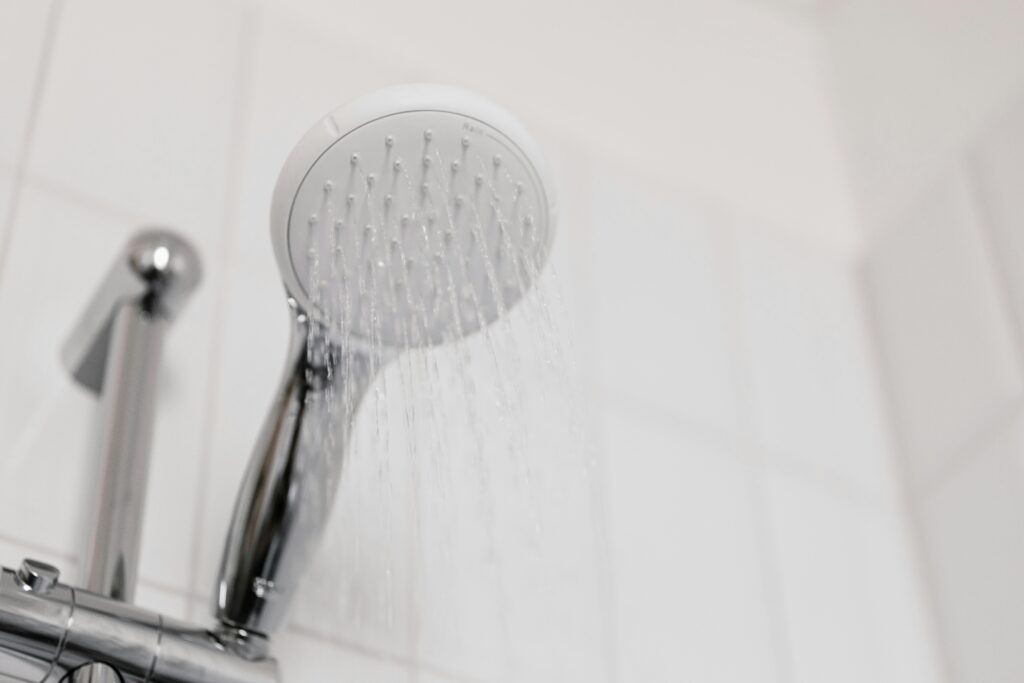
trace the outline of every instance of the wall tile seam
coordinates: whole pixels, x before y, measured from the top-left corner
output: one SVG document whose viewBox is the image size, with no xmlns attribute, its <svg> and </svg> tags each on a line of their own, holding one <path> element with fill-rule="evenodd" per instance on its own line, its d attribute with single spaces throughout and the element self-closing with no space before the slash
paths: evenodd
<svg viewBox="0 0 1024 683">
<path fill-rule="evenodd" d="M 59 29 L 64 0 L 50 0 L 42 44 L 36 68 L 31 98 L 21 144 L 14 162 L 14 173 L 11 185 L 11 195 L 6 216 L 0 217 L 3 222 L 0 226 L 0 287 L 2 287 L 7 269 L 7 262 L 14 235 L 26 173 L 36 133 L 40 111 L 45 95 L 50 75 L 50 69 Z"/>
<path fill-rule="evenodd" d="M 1015 308 L 1011 279 L 1004 262 L 996 256 L 999 251 L 999 244 L 993 228 L 994 218 L 981 198 L 980 162 L 978 159 L 980 142 L 966 154 L 958 170 L 964 190 L 971 218 L 979 233 L 987 266 L 996 284 L 998 304 L 1010 327 L 1018 380 L 1018 385 L 1024 387 L 1024 318 Z"/>
<path fill-rule="evenodd" d="M 955 147 L 944 154 L 939 161 L 931 164 L 931 172 L 917 186 L 917 191 L 893 206 L 883 215 L 870 220 L 859 212 L 857 218 L 864 223 L 872 223 L 864 233 L 871 238 L 864 241 L 863 247 L 852 254 L 858 263 L 865 263 L 878 253 L 891 234 L 901 229 L 907 229 L 905 220 L 931 189 L 938 187 L 953 174 L 962 174 L 969 172 L 986 135 L 992 130 L 998 129 L 1000 123 L 1015 113 L 1018 108 L 1024 108 L 1024 83 L 1016 91 L 1008 95 L 1003 103 L 985 117 L 974 133 L 968 136 Z M 862 198 L 858 191 L 857 202 L 861 204 Z"/>
<path fill-rule="evenodd" d="M 441 677 L 452 683 L 490 683 L 487 679 L 476 677 L 448 669 L 430 662 L 422 658 L 409 657 L 374 649 L 348 639 L 331 636 L 317 630 L 297 625 L 287 627 L 289 632 L 310 641 L 323 643 L 344 651 L 362 655 L 369 658 L 390 663 L 415 671 Z"/>
<path fill-rule="evenodd" d="M 58 569 L 62 571 L 64 581 L 75 584 L 80 557 L 76 554 L 5 534 L 0 534 L 0 542 L 11 546 L 22 553 L 22 558 L 9 558 L 16 560 L 28 558 L 37 559 L 40 555 L 58 561 Z M 153 589 L 187 600 L 195 598 L 189 592 L 175 586 L 140 575 L 138 582 L 138 586 Z"/>
<path fill-rule="evenodd" d="M 765 450 L 756 446 L 751 447 L 762 451 L 765 460 L 764 466 L 770 472 L 802 484 L 827 495 L 834 500 L 841 501 L 869 515 L 883 515 L 890 514 L 897 510 L 900 506 L 895 496 L 886 491 L 878 490 L 836 472 L 828 467 L 811 464 L 802 458 Z"/>
<path fill-rule="evenodd" d="M 922 504 L 951 482 L 959 478 L 967 469 L 990 458 L 999 457 L 990 447 L 1000 440 L 1017 422 L 1024 414 L 1024 397 L 1018 397 L 1001 410 L 995 413 L 981 426 L 954 448 L 942 450 L 939 465 L 926 475 L 918 478 L 912 484 L 911 491 L 915 504 Z"/>
<path fill-rule="evenodd" d="M 595 527 L 598 533 L 597 548 L 599 581 L 604 590 L 601 600 L 602 633 L 607 683 L 618 683 L 622 678 L 618 613 L 619 583 L 614 558 L 611 518 L 613 513 L 610 489 L 610 470 L 607 436 L 601 425 L 609 414 L 608 397 L 598 384 L 600 351 L 593 344 L 585 355 L 580 354 L 579 334 L 596 334 L 598 299 L 587 295 L 579 305 L 584 309 L 576 312 L 580 326 L 566 325 L 566 350 L 573 366 L 573 381 L 580 405 L 574 409 L 580 432 L 578 436 L 588 467 L 587 479 L 591 486 L 591 504 Z M 593 219 L 593 206 L 587 201 L 594 184 L 592 165 L 586 150 L 572 148 L 564 152 L 571 161 L 566 165 L 579 170 L 577 177 L 563 185 L 570 206 L 576 208 L 570 232 L 562 231 L 563 240 L 570 236 L 583 234 L 579 227 L 589 225 Z M 589 293 L 598 277 L 593 244 L 582 239 L 578 249 L 585 250 L 573 264 L 578 268 L 573 279 L 569 274 L 554 289 L 563 309 L 568 310 L 571 288 L 583 286 Z M 585 396 L 593 396 L 593 403 L 581 400 Z"/>
<path fill-rule="evenodd" d="M 970 152 L 966 152 L 952 172 L 958 186 L 963 194 L 969 222 L 978 236 L 986 268 L 993 280 L 996 292 L 996 304 L 1009 330 L 1010 342 L 1015 368 L 1016 381 L 1019 396 L 1024 396 L 1024 333 L 1021 328 L 1021 321 L 1014 308 L 1009 277 L 1002 266 L 1002 262 L 996 256 L 998 246 L 991 225 L 992 219 L 986 210 L 980 197 L 979 180 L 976 169 L 970 161 L 976 152 L 973 147 Z"/>
<path fill-rule="evenodd" d="M 664 433 L 691 439 L 720 453 L 732 462 L 748 467 L 759 466 L 804 483 L 866 510 L 883 512 L 893 506 L 886 494 L 826 465 L 811 464 L 803 457 L 763 445 L 756 436 L 740 434 L 700 420 L 689 419 L 681 420 L 675 415 L 652 415 L 647 404 L 636 405 L 632 400 L 624 400 L 620 398 L 606 400 L 608 414 L 619 414 L 637 418 Z M 709 461 L 714 458 L 696 453 L 693 457 Z M 692 457 L 688 451 L 685 456 Z"/>
<path fill-rule="evenodd" d="M 59 550 L 32 540 L 27 540 L 13 536 L 5 532 L 0 534 L 0 541 L 10 545 L 21 551 L 37 553 L 59 559 L 72 565 L 77 565 L 78 559 L 77 554 L 69 552 L 65 550 Z"/>
<path fill-rule="evenodd" d="M 911 209 L 927 195 L 928 188 L 942 187 L 944 180 L 954 181 L 966 200 L 971 227 L 979 239 L 985 262 L 985 270 L 992 279 L 996 292 L 998 316 L 1010 331 L 1008 341 L 1012 349 L 1017 392 L 1002 409 L 996 411 L 957 442 L 938 448 L 935 453 L 938 463 L 928 473 L 914 474 L 908 466 L 904 473 L 911 498 L 918 498 L 938 486 L 964 466 L 964 460 L 970 460 L 972 448 L 988 439 L 1014 416 L 1024 402 L 1024 339 L 1011 303 L 1007 280 L 998 266 L 993 251 L 996 247 L 989 227 L 980 217 L 983 213 L 978 205 L 975 182 L 968 173 L 969 156 L 965 154 L 960 157 L 956 164 L 947 168 L 908 205 Z M 902 424 L 890 377 L 893 364 L 882 341 L 880 329 L 873 329 L 872 336 L 877 347 L 875 354 L 879 366 L 880 382 L 888 396 L 886 402 L 890 429 L 897 434 L 897 450 L 901 460 L 906 460 L 917 450 L 910 447 L 910 438 Z M 874 259 L 881 254 L 891 239 L 895 240 L 902 231 L 910 231 L 914 227 L 908 222 L 904 221 L 883 233 L 859 258 L 858 275 L 861 282 L 862 296 L 868 301 L 864 306 L 871 309 L 869 324 L 878 328 L 877 314 L 874 310 L 874 289 L 869 281 Z"/>
<path fill-rule="evenodd" d="M 37 192 L 67 203 L 75 208 L 92 214 L 97 217 L 106 218 L 118 223 L 132 223 L 141 226 L 158 224 L 159 221 L 111 202 L 107 199 L 84 192 L 62 181 L 54 179 L 42 173 L 26 170 L 24 177 L 25 181 L 23 188 Z"/>
<path fill-rule="evenodd" d="M 600 616 L 603 620 L 601 636 L 604 642 L 604 662 L 607 670 L 605 680 L 609 683 L 618 683 L 622 678 L 620 653 L 618 608 L 619 586 L 613 549 L 614 543 L 611 520 L 614 513 L 612 499 L 609 488 L 610 474 L 607 440 L 603 432 L 595 435 L 594 431 L 600 431 L 595 415 L 586 411 L 580 418 L 591 432 L 591 437 L 582 436 L 587 471 L 586 478 L 590 487 L 590 505 L 593 524 L 597 534 L 597 547 L 595 553 L 598 557 L 598 567 L 594 570 L 599 573 L 598 581 L 603 590 L 598 598 L 601 603 Z M 605 411 L 603 396 L 598 392 L 599 410 Z"/>
<path fill-rule="evenodd" d="M 837 68 L 835 40 L 830 22 L 840 13 L 844 4 L 850 4 L 850 0 L 834 0 L 826 13 L 822 14 L 820 27 L 822 40 L 821 70 L 825 85 L 825 97 L 833 123 L 834 134 L 840 146 L 843 179 L 850 201 L 849 209 L 852 215 L 852 223 L 858 227 L 858 244 L 850 253 L 852 260 L 851 267 L 855 268 L 864 261 L 872 246 L 872 237 L 877 238 L 878 233 L 871 231 L 871 224 L 864 203 L 862 180 L 859 176 L 859 167 L 852 122 L 848 117 L 849 108 L 846 104 L 846 96 L 840 85 L 843 79 Z"/>
<path fill-rule="evenodd" d="M 876 303 L 870 283 L 870 255 L 864 252 L 854 272 L 860 314 L 866 334 L 870 364 L 877 395 L 882 405 L 881 418 L 884 432 L 894 458 L 898 501 L 909 532 L 913 562 L 912 571 L 917 580 L 929 633 L 930 656 L 934 657 L 940 678 L 936 683 L 954 683 L 954 669 L 947 646 L 949 635 L 945 630 L 939 617 L 938 589 L 933 569 L 928 560 L 924 523 L 919 510 L 913 500 L 907 435 L 899 423 L 894 392 L 888 368 Z"/>
<path fill-rule="evenodd" d="M 771 510 L 765 456 L 754 449 L 747 452 L 750 462 L 749 485 L 751 493 L 749 512 L 757 544 L 758 574 L 770 626 L 769 641 L 771 645 L 776 683 L 791 683 L 796 680 L 796 652 L 785 603 L 785 589 L 782 577 L 782 565 L 771 521 Z M 744 313 L 737 245 L 739 216 L 730 212 L 724 215 L 723 230 L 716 233 L 716 271 L 725 311 L 725 334 L 731 357 L 735 359 L 732 376 L 732 391 L 736 401 L 737 432 L 735 436 L 738 448 L 744 453 L 743 445 L 753 443 L 756 430 L 756 410 L 752 387 L 752 356 L 748 348 L 751 338 Z"/>
</svg>

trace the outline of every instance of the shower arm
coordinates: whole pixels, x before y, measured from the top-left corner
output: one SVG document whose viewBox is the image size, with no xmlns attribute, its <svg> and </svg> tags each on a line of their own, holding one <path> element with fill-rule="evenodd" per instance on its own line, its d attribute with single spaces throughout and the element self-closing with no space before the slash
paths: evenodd
<svg viewBox="0 0 1024 683">
<path fill-rule="evenodd" d="M 356 411 L 374 378 L 389 357 L 348 344 L 343 348 L 330 340 L 292 298 L 288 299 L 292 323 L 285 371 L 255 447 L 236 502 L 216 586 L 214 610 L 224 638 L 240 637 L 256 655 L 266 646 L 266 641 L 282 624 L 299 583 L 311 564 L 332 508 Z"/>
</svg>

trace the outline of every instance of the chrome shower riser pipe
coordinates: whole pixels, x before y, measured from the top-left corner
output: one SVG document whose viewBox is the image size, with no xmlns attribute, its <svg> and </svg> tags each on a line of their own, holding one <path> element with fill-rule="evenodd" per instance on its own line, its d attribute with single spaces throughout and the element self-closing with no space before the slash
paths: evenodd
<svg viewBox="0 0 1024 683">
<path fill-rule="evenodd" d="M 61 583 L 59 570 L 41 562 L 26 559 L 16 571 L 0 567 L 0 672 L 6 679 L 38 683 L 275 683 L 280 679 L 275 660 L 252 654 L 266 649 L 241 633 L 226 639 L 215 631 L 177 621 L 131 604 L 135 590 L 155 408 L 158 368 L 166 331 L 200 280 L 199 256 L 187 242 L 168 230 L 147 230 L 131 239 L 111 268 L 66 342 L 62 357 L 73 378 L 100 398 L 100 425 L 90 503 L 86 511 L 80 587 Z"/>
</svg>

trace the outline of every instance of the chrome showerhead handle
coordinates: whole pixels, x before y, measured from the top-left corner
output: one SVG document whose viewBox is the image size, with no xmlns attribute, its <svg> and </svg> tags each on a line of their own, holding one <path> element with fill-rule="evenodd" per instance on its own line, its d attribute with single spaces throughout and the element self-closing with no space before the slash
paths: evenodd
<svg viewBox="0 0 1024 683">
<path fill-rule="evenodd" d="M 516 118 L 495 104 L 458 88 L 415 84 L 382 90 L 329 113 L 302 137 L 281 170 L 271 206 L 271 240 L 294 317 L 285 375 L 260 435 L 235 508 L 216 590 L 215 610 L 225 637 L 241 639 L 256 649 L 282 624 L 299 582 L 310 563 L 330 512 L 356 411 L 378 368 L 401 352 L 453 342 L 483 330 L 515 306 L 531 288 L 548 257 L 554 232 L 557 202 L 537 145 Z"/>
<path fill-rule="evenodd" d="M 355 413 L 382 359 L 338 347 L 311 328 L 308 317 L 292 302 L 292 328 L 285 372 L 253 453 L 235 507 L 216 587 L 215 614 L 227 632 L 255 635 L 254 648 L 281 626 L 297 586 L 312 560 L 331 509 Z"/>
</svg>

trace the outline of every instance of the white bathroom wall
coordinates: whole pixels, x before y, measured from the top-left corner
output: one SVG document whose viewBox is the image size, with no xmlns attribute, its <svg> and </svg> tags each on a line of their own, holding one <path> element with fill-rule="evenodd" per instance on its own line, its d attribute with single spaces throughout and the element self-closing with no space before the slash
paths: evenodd
<svg viewBox="0 0 1024 683">
<path fill-rule="evenodd" d="M 892 223 L 867 259 L 866 283 L 877 324 L 883 362 L 890 377 L 890 397 L 904 457 L 913 511 L 925 554 L 928 580 L 951 681 L 1016 681 L 1024 674 L 1018 639 L 1024 595 L 1018 585 L 1024 566 L 1020 537 L 1023 509 L 1021 502 L 1022 353 L 1021 320 L 1021 224 L 1020 181 L 1024 172 L 1024 107 L 1019 96 L 983 125 L 940 170 L 940 179 L 918 194 L 915 206 Z"/>
<path fill-rule="evenodd" d="M 835 114 L 846 143 L 850 182 L 862 232 L 870 237 L 893 226 L 918 197 L 955 165 L 965 149 L 1018 94 L 1024 74 L 1024 47 L 1018 30 L 1024 20 L 1024 5 L 1014 0 L 976 0 L 969 2 L 934 2 L 930 0 L 860 0 L 834 3 L 821 18 L 821 28 L 829 55 L 827 68 L 835 96 Z"/>
<path fill-rule="evenodd" d="M 923 584 L 936 619 L 933 635 L 941 650 L 945 681 L 1016 681 L 1024 677 L 1024 662 L 1020 655 L 1021 572 L 1020 417 L 1022 396 L 1021 275 L 1023 271 L 1021 188 L 1024 170 L 1024 72 L 1018 28 L 1024 20 L 1024 6 L 1017 2 L 934 3 L 912 1 L 843 3 L 823 21 L 831 52 L 838 109 L 849 141 L 851 177 L 866 238 L 862 278 L 907 497 L 911 530 L 918 546 Z"/>
<path fill-rule="evenodd" d="M 1024 555 L 1017 542 L 1021 323 L 1019 164 L 1024 135 L 1012 114 L 983 136 L 1015 82 L 1011 66 L 972 91 L 980 103 L 943 128 L 950 163 L 929 194 L 916 179 L 872 205 L 873 154 L 885 148 L 887 111 L 864 113 L 860 100 L 890 93 L 855 68 L 865 34 L 891 20 L 860 0 L 815 3 L 701 0 L 677 3 L 517 3 L 514 12 L 464 0 L 338 4 L 244 0 L 0 0 L 0 227 L 0 562 L 11 566 L 27 553 L 73 571 L 95 400 L 73 385 L 58 362 L 58 346 L 113 255 L 136 226 L 169 224 L 192 238 L 204 258 L 204 283 L 168 337 L 147 511 L 140 602 L 174 614 L 202 620 L 234 492 L 278 374 L 286 340 L 285 311 L 265 225 L 273 182 L 293 142 L 329 108 L 380 86 L 413 80 L 453 82 L 481 90 L 521 114 L 551 154 L 564 198 L 555 272 L 572 328 L 587 453 L 596 458 L 577 486 L 538 486 L 534 502 L 550 522 L 543 575 L 515 534 L 500 535 L 501 570 L 487 563 L 479 511 L 490 498 L 468 474 L 449 511 L 414 504 L 430 486 L 397 460 L 383 480 L 356 461 L 346 475 L 330 537 L 288 631 L 276 645 L 288 680 L 465 682 L 528 681 L 918 682 L 1020 680 L 1018 595 L 1004 593 Z M 493 493 L 509 526 L 532 511 L 499 486 Z M 926 9 L 902 0 L 892 30 L 907 30 Z M 884 167 L 910 169 L 925 143 L 912 141 Z M 1013 15 L 992 3 L 979 16 L 980 31 Z M 944 14 L 923 43 L 933 47 L 952 31 Z M 982 66 L 1013 52 L 1001 31 Z M 440 557 L 432 538 L 456 537 L 454 561 Z M 544 467 L 569 469 L 580 462 L 550 457 Z"/>
</svg>

